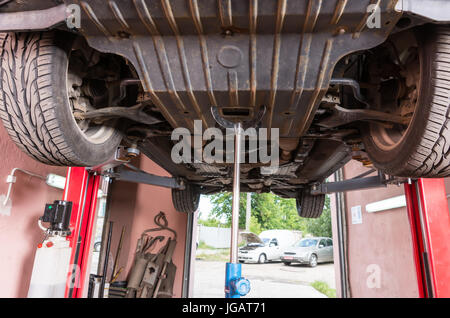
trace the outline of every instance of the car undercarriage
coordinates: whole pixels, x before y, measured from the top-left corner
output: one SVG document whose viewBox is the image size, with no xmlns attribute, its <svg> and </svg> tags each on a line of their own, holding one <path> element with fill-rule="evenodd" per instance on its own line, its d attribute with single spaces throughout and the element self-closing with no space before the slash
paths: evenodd
<svg viewBox="0 0 450 318">
<path fill-rule="evenodd" d="M 109 1 L 92 0 L 88 1 L 65 1 L 56 7 L 52 0 L 24 5 L 17 1 L 8 1 L 0 7 L 0 29 L 3 46 L 3 61 L 11 58 L 18 49 L 17 42 L 24 41 L 31 45 L 42 38 L 33 38 L 23 30 L 52 33 L 50 39 L 68 51 L 67 93 L 72 114 L 77 126 L 95 145 L 120 132 L 122 143 L 135 147 L 175 177 L 182 178 L 199 192 L 205 194 L 232 190 L 233 164 L 199 162 L 175 163 L 170 156 L 175 142 L 171 138 L 172 129 L 184 127 L 194 134 L 194 120 L 200 120 L 203 128 L 220 128 L 211 111 L 216 106 L 220 116 L 233 122 L 249 123 L 263 107 L 264 115 L 255 128 L 279 129 L 279 167 L 271 170 L 266 163 L 241 163 L 241 190 L 249 192 L 273 192 L 283 197 L 298 198 L 300 193 L 309 191 L 311 185 L 323 181 L 350 160 L 355 159 L 367 166 L 374 166 L 386 173 L 404 177 L 448 175 L 448 162 L 443 159 L 436 160 L 419 149 L 405 160 L 409 166 L 400 166 L 382 152 L 395 152 L 411 132 L 421 94 L 428 47 L 428 33 L 443 38 L 450 37 L 450 32 L 445 26 L 448 17 L 427 16 L 420 11 L 421 7 L 408 7 L 409 1 L 362 1 L 358 0 L 308 1 L 168 1 Z M 56 155 L 49 151 L 32 151 L 17 133 L 17 123 L 13 120 L 4 119 L 5 126 L 18 145 L 36 159 L 46 163 L 66 165 L 98 165 L 103 157 L 85 160 L 79 155 Z M 68 7 L 80 10 L 79 28 L 68 28 L 66 14 Z M 13 25 L 14 15 L 24 18 L 30 25 Z M 4 96 L 4 114 L 11 114 Z M 443 26 L 439 30 L 433 25 L 438 19 Z M 109 148 L 115 148 L 119 142 L 116 137 Z M 44 15 L 54 19 L 30 19 Z M 3 65 L 16 65 L 11 60 Z M 427 160 L 434 160 L 432 164 L 425 164 Z M 204 139 L 203 148 L 209 143 Z M 423 145 L 415 136 L 416 143 Z"/>
</svg>

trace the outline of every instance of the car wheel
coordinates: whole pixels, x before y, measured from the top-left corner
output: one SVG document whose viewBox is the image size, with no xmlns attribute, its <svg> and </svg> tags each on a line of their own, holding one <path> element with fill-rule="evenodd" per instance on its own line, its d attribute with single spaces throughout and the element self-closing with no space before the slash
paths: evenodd
<svg viewBox="0 0 450 318">
<path fill-rule="evenodd" d="M 76 119 L 74 113 L 87 111 L 93 106 L 90 98 L 98 97 L 90 94 L 97 94 L 85 87 L 87 81 L 79 75 L 82 71 L 75 56 L 80 52 L 72 48 L 73 38 L 65 33 L 50 32 L 0 33 L 0 116 L 4 126 L 11 138 L 20 149 L 33 158 L 45 164 L 68 166 L 93 166 L 103 163 L 112 157 L 122 138 L 113 121 L 96 124 L 90 121 Z"/>
<path fill-rule="evenodd" d="M 284 265 L 289 266 L 291 265 L 291 262 L 283 262 Z"/>
<path fill-rule="evenodd" d="M 313 195 L 307 190 L 303 190 L 300 194 L 296 199 L 297 212 L 300 217 L 309 218 L 319 218 L 322 213 L 324 207 L 325 199 L 325 194 Z"/>
<path fill-rule="evenodd" d="M 175 208 L 178 212 L 189 213 L 194 213 L 197 209 L 199 204 L 200 198 L 200 194 L 198 188 L 188 183 L 185 185 L 185 189 L 181 190 L 177 189 L 172 189 L 172 201 Z"/>
<path fill-rule="evenodd" d="M 317 256 L 315 254 L 311 254 L 310 258 L 309 259 L 309 266 L 312 267 L 316 267 L 318 263 L 317 260 Z"/>
<path fill-rule="evenodd" d="M 101 242 L 95 242 L 94 247 L 94 251 L 96 252 L 100 252 L 101 246 Z"/>
<path fill-rule="evenodd" d="M 263 264 L 267 262 L 267 258 L 265 254 L 260 254 L 258 259 L 258 263 L 261 264 Z"/>
<path fill-rule="evenodd" d="M 392 102 L 388 103 L 382 102 L 386 95 L 380 90 L 379 97 L 379 105 L 375 107 L 383 111 L 409 117 L 409 123 L 402 125 L 398 124 L 386 125 L 372 123 L 362 126 L 363 143 L 370 159 L 377 168 L 390 175 L 405 177 L 445 177 L 450 175 L 450 157 L 449 153 L 450 133 L 450 105 L 448 97 L 450 93 L 450 68 L 448 67 L 450 59 L 450 28 L 445 26 L 428 26 L 423 29 L 403 36 L 410 36 L 414 44 L 395 48 L 396 53 L 392 55 L 405 57 L 400 78 L 396 80 L 398 88 L 393 94 Z M 392 91 L 393 82 L 386 86 L 386 92 Z M 403 43 L 406 41 L 397 41 Z"/>
</svg>

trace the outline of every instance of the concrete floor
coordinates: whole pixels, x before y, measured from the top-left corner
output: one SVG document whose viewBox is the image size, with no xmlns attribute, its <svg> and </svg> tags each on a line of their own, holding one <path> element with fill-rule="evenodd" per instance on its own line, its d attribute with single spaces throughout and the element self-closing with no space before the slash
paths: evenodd
<svg viewBox="0 0 450 318">
<path fill-rule="evenodd" d="M 326 296 L 311 287 L 310 283 L 319 280 L 327 282 L 331 288 L 335 288 L 334 268 L 334 264 L 320 264 L 314 268 L 303 265 L 296 265 L 286 266 L 278 262 L 277 263 L 255 264 L 242 264 L 242 272 L 244 277 L 250 280 L 251 284 L 251 291 L 245 298 L 324 298 Z M 225 265 L 223 262 L 205 261 L 195 260 L 193 297 L 200 298 L 224 298 Z"/>
</svg>

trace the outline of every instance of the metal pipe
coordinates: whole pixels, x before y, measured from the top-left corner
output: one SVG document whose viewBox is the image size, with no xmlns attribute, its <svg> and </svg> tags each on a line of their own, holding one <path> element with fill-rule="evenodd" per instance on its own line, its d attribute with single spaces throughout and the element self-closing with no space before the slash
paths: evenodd
<svg viewBox="0 0 450 318">
<path fill-rule="evenodd" d="M 342 192 L 335 192 L 336 208 L 336 214 L 337 234 L 338 240 L 339 260 L 340 282 L 341 294 L 341 298 L 348 298 L 348 292 L 347 283 L 348 279 L 347 275 L 346 264 L 347 261 L 345 251 L 345 242 L 344 227 L 345 229 L 344 220 L 344 213 L 346 213 L 343 202 L 344 198 Z M 335 172 L 334 177 L 336 183 L 342 181 L 342 168 Z"/>
<path fill-rule="evenodd" d="M 197 216 L 193 213 L 187 213 L 186 235 L 185 242 L 184 265 L 183 275 L 182 292 L 182 298 L 190 298 L 191 284 L 194 280 L 192 276 L 194 274 L 192 270 L 194 241 L 194 218 Z"/>
<path fill-rule="evenodd" d="M 342 192 L 373 188 L 383 187 L 387 187 L 387 183 L 385 178 L 383 174 L 379 174 L 378 176 L 374 176 L 362 178 L 351 179 L 335 182 L 327 182 L 319 185 L 311 189 L 311 194 L 315 195 L 320 194 L 328 194 L 336 192 Z"/>
<path fill-rule="evenodd" d="M 234 146 L 234 169 L 233 190 L 232 213 L 231 237 L 230 258 L 230 263 L 238 263 L 238 251 L 239 217 L 239 210 L 240 188 L 240 169 L 241 147 L 241 143 L 242 127 L 241 123 L 236 123 L 234 126 L 235 139 Z"/>
<path fill-rule="evenodd" d="M 354 177 L 351 179 L 357 179 L 362 178 L 371 174 L 377 170 L 375 169 L 371 169 Z"/>
<path fill-rule="evenodd" d="M 16 182 L 16 178 L 15 174 L 16 170 L 29 175 L 32 177 L 38 178 L 43 180 L 47 180 L 46 179 L 45 177 L 34 173 L 24 169 L 18 168 L 13 168 L 11 172 L 8 176 L 6 181 L 9 185 L 8 187 L 7 194 L 3 202 L 3 205 L 6 206 L 10 197 L 13 184 Z"/>
<path fill-rule="evenodd" d="M 350 78 L 332 78 L 329 83 L 331 85 L 338 85 L 349 86 L 352 88 L 353 94 L 355 98 L 356 99 L 367 106 L 370 107 L 363 95 L 361 93 L 360 87 L 359 83 L 355 80 Z"/>
<path fill-rule="evenodd" d="M 111 103 L 113 106 L 118 103 L 122 101 L 126 96 L 126 87 L 130 85 L 138 85 L 142 82 L 138 79 L 128 78 L 120 81 L 119 90 L 120 94 L 119 97 L 118 97 L 111 102 Z"/>
</svg>

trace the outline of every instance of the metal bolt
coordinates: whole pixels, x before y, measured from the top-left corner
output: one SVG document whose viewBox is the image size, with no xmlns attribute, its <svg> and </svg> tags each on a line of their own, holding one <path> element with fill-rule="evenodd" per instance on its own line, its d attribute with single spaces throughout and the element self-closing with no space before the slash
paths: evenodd
<svg viewBox="0 0 450 318">
<path fill-rule="evenodd" d="M 132 157 L 137 157 L 140 153 L 140 152 L 137 148 L 131 147 L 126 149 L 127 153 L 127 156 Z"/>
</svg>

